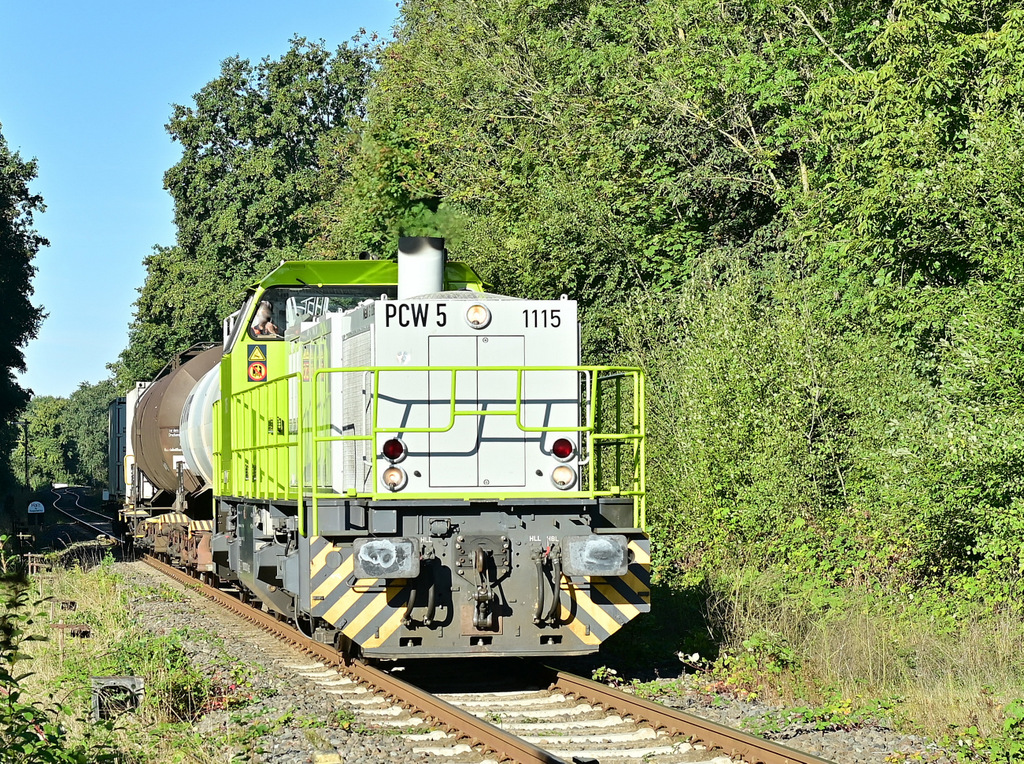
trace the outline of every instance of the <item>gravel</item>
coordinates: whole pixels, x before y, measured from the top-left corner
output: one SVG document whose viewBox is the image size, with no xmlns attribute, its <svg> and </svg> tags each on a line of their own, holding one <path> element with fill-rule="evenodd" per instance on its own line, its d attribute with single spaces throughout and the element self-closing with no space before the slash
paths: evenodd
<svg viewBox="0 0 1024 764">
<path fill-rule="evenodd" d="M 229 687 L 233 680 L 238 686 L 225 698 L 226 708 L 207 713 L 195 724 L 195 732 L 209 742 L 211 759 L 279 764 L 365 764 L 424 762 L 424 755 L 412 753 L 410 745 L 397 735 L 371 731 L 355 722 L 340 701 L 290 667 L 313 662 L 253 626 L 245 624 L 140 562 L 117 565 L 125 579 L 145 593 L 131 601 L 133 611 L 143 628 L 159 636 L 174 631 L 184 634 L 183 647 L 195 667 Z"/>
<path fill-rule="evenodd" d="M 781 727 L 776 720 L 785 717 L 787 708 L 715 694 L 709 694 L 695 675 L 684 675 L 675 680 L 666 681 L 666 694 L 653 698 L 665 705 L 683 710 L 705 719 L 739 729 L 762 728 L 768 723 L 773 731 L 763 733 L 764 737 L 800 751 L 808 752 L 827 760 L 847 764 L 890 764 L 894 762 L 930 762 L 934 764 L 952 764 L 952 759 L 926 738 L 902 733 L 887 726 L 884 722 L 847 729 L 820 729 L 808 724 L 789 724 Z"/>
<path fill-rule="evenodd" d="M 383 733 L 359 724 L 338 700 L 291 668 L 305 660 L 299 654 L 253 626 L 244 623 L 139 562 L 117 565 L 126 580 L 146 593 L 135 598 L 131 606 L 142 627 L 158 635 L 176 630 L 186 635 L 183 646 L 196 667 L 226 683 L 233 677 L 243 680 L 227 700 L 228 707 L 205 714 L 196 724 L 196 732 L 210 741 L 211 758 L 278 764 L 368 764 L 424 762 L 427 756 L 415 752 L 400 735 Z M 883 723 L 852 729 L 818 730 L 809 725 L 793 724 L 779 728 L 777 724 L 765 736 L 797 749 L 843 764 L 884 764 L 906 761 L 952 764 L 943 752 L 924 738 L 895 731 Z M 684 675 L 674 680 L 665 680 L 665 693 L 655 700 L 734 728 L 749 729 L 785 715 L 782 707 L 709 693 L 696 676 Z"/>
</svg>

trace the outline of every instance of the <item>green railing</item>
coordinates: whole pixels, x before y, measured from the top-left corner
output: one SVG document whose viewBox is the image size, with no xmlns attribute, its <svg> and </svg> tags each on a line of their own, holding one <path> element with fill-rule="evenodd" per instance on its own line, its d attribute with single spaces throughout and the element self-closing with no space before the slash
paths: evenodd
<svg viewBox="0 0 1024 764">
<path fill-rule="evenodd" d="M 229 400 L 230 410 L 228 445 L 224 443 L 222 426 L 214 426 L 214 469 L 218 495 L 239 496 L 283 500 L 302 500 L 302 488 L 294 478 L 298 467 L 303 461 L 303 446 L 291 400 L 291 380 L 299 381 L 299 373 L 293 373 L 233 395 Z M 214 423 L 222 423 L 222 400 L 214 402 Z M 301 411 L 303 385 L 295 383 L 296 404 Z"/>
<path fill-rule="evenodd" d="M 645 469 L 644 378 L 638 368 L 585 366 L 564 367 L 546 366 L 427 367 L 399 366 L 319 369 L 306 381 L 296 372 L 238 393 L 230 397 L 230 444 L 224 444 L 220 430 L 215 427 L 214 460 L 218 494 L 299 502 L 299 530 L 306 535 L 304 503 L 312 501 L 311 533 L 318 533 L 318 504 L 321 499 L 358 498 L 380 501 L 394 500 L 481 499 L 634 497 L 634 525 L 645 528 Z M 407 434 L 437 434 L 452 431 L 460 417 L 513 418 L 517 430 L 523 433 L 579 433 L 581 463 L 578 487 L 569 491 L 520 489 L 440 491 L 381 491 L 376 450 L 379 437 Z M 390 374 L 418 374 L 449 374 L 448 421 L 436 426 L 414 427 L 379 421 L 382 380 Z M 524 399 L 524 383 L 530 373 L 573 372 L 579 382 L 579 421 L 574 425 L 539 426 L 526 424 L 524 407 L 544 403 L 537 395 Z M 373 490 L 348 489 L 342 493 L 321 486 L 320 454 L 325 443 L 366 443 L 372 475 L 366 482 Z M 365 434 L 330 435 L 330 400 L 325 398 L 332 376 L 341 384 L 341 375 L 360 375 L 363 395 L 369 396 L 370 419 Z M 506 409 L 459 409 L 458 391 L 460 375 L 497 372 L 516 373 L 515 403 Z M 434 394 L 429 401 L 407 401 L 405 405 L 429 405 L 435 408 L 446 400 Z M 215 404 L 215 421 L 219 421 L 220 403 Z"/>
</svg>

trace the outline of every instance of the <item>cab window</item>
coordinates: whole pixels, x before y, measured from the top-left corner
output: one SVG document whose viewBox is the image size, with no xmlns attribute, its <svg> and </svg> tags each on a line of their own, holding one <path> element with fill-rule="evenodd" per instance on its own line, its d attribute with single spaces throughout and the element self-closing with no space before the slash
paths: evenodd
<svg viewBox="0 0 1024 764">
<path fill-rule="evenodd" d="M 397 298 L 397 285 L 355 286 L 348 285 L 319 287 L 303 286 L 272 287 L 262 295 L 250 320 L 248 332 L 250 337 L 262 341 L 270 341 L 297 336 L 304 325 L 330 313 L 342 313 L 352 309 L 365 300 L 379 298 L 383 295 L 392 299 Z"/>
<path fill-rule="evenodd" d="M 258 303 L 249 327 L 249 336 L 254 339 L 265 340 L 272 340 L 283 339 L 283 311 L 279 308 L 275 310 L 274 300 L 267 299 L 270 289 Z"/>
</svg>

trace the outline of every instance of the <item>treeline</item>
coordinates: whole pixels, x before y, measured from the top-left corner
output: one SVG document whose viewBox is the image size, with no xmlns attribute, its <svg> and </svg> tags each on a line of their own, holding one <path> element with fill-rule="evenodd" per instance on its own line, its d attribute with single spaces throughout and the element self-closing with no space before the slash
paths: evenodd
<svg viewBox="0 0 1024 764">
<path fill-rule="evenodd" d="M 117 395 L 113 381 L 106 380 L 96 384 L 83 383 L 68 397 L 32 396 L 20 418 L 28 427 L 27 485 L 36 490 L 54 483 L 106 487 L 108 483 L 108 407 Z M 26 484 L 25 439 L 23 433 L 11 454 L 11 469 L 21 483 Z"/>
<path fill-rule="evenodd" d="M 29 393 L 18 384 L 14 373 L 25 369 L 23 346 L 36 335 L 41 317 L 41 309 L 30 302 L 33 291 L 31 279 L 36 272 L 32 262 L 39 249 L 48 243 L 34 228 L 34 214 L 44 209 L 42 198 L 30 191 L 29 184 L 36 178 L 36 162 L 22 159 L 19 153 L 11 150 L 3 136 L 0 124 L 0 323 L 4 328 L 0 341 L 0 485 L 10 485 L 14 482 L 9 469 L 9 455 L 21 432 L 16 420 L 28 403 Z"/>
<path fill-rule="evenodd" d="M 241 290 L 286 257 L 392 256 L 399 234 L 443 234 L 453 257 L 473 264 L 499 291 L 531 298 L 567 293 L 582 302 L 587 360 L 636 361 L 649 371 L 651 507 L 661 577 L 695 582 L 725 563 L 817 575 L 835 583 L 870 582 L 889 590 L 931 583 L 996 599 L 1018 594 L 1024 536 L 1021 508 L 1023 280 L 1022 113 L 1024 14 L 1020 3 L 973 0 L 834 3 L 769 0 L 405 0 L 394 40 L 362 39 L 334 50 L 300 39 L 278 60 L 228 60 L 189 105 L 175 107 L 168 129 L 184 152 L 164 180 L 176 203 L 177 241 L 151 253 L 129 345 L 114 367 L 120 387 L 151 375 L 177 350 L 219 336 L 219 319 L 236 308 Z"/>
</svg>

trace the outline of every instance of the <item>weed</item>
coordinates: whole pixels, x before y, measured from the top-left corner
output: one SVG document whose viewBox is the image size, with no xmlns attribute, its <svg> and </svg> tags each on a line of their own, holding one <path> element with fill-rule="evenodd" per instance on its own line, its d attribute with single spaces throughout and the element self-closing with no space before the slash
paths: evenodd
<svg viewBox="0 0 1024 764">
<path fill-rule="evenodd" d="M 208 710 L 216 688 L 213 678 L 195 667 L 183 647 L 181 631 L 173 631 L 168 634 L 156 636 L 137 632 L 129 633 L 115 647 L 108 657 L 107 671 L 112 674 L 140 675 L 146 677 L 146 692 L 144 707 L 152 710 L 161 722 L 193 722 Z"/>
<path fill-rule="evenodd" d="M 767 714 L 762 720 L 749 722 L 747 726 L 756 733 L 762 735 L 779 732 L 787 727 L 795 725 L 821 731 L 850 730 L 881 723 L 890 717 L 895 707 L 895 700 L 868 700 L 858 698 L 839 698 L 820 706 L 801 706 Z"/>
<path fill-rule="evenodd" d="M 660 680 L 648 682 L 641 682 L 634 680 L 631 685 L 633 692 L 638 698 L 652 700 L 659 697 L 677 697 L 685 695 L 687 690 L 685 683 L 680 680 L 664 681 Z"/>
<path fill-rule="evenodd" d="M 620 687 L 622 684 L 622 680 L 615 669 L 609 668 L 604 665 L 593 670 L 591 679 L 596 682 L 602 683 L 612 687 Z"/>
<path fill-rule="evenodd" d="M 253 687 L 252 679 L 263 669 L 253 664 L 242 662 L 232 662 L 225 658 L 220 662 L 223 666 L 223 671 L 219 670 L 212 675 L 210 696 L 203 713 L 218 710 L 223 710 L 246 706 L 260 699 L 272 696 L 275 691 L 265 688 L 258 690 Z"/>
<path fill-rule="evenodd" d="M 368 734 L 373 731 L 364 724 L 358 721 L 354 713 L 349 708 L 339 708 L 334 713 L 332 717 L 332 723 L 339 728 L 355 734 Z"/>
<path fill-rule="evenodd" d="M 318 749 L 322 749 L 331 747 L 328 739 L 319 729 L 307 728 L 302 733 L 309 744 Z"/>
<path fill-rule="evenodd" d="M 185 601 L 185 595 L 183 591 L 162 582 L 157 588 L 156 595 L 159 598 L 169 602 L 177 603 Z"/>
<path fill-rule="evenodd" d="M 46 641 L 46 637 L 39 634 L 36 619 L 44 603 L 40 601 L 30 604 L 28 594 L 29 582 L 15 573 L 2 575 L 0 590 L 3 598 L 0 604 L 0 752 L 0 756 L 5 760 L 40 762 L 44 764 L 69 762 L 112 762 L 118 759 L 116 749 L 109 743 L 110 723 L 102 722 L 94 727 L 92 734 L 78 741 L 72 741 L 62 720 L 67 711 L 50 696 L 50 705 L 29 700 L 24 696 L 23 682 L 32 675 L 21 670 L 23 664 L 30 664 L 34 658 L 26 651 L 29 643 Z M 0 557 L 5 556 L 2 550 L 9 537 L 3 535 L 0 539 Z"/>
<path fill-rule="evenodd" d="M 109 738 L 117 743 L 119 761 L 209 762 L 209 738 L 197 740 L 190 725 L 203 714 L 219 708 L 240 708 L 260 696 L 251 683 L 257 669 L 252 664 L 223 662 L 220 669 L 212 672 L 195 668 L 186 649 L 186 642 L 205 635 L 177 631 L 157 636 L 144 632 L 130 616 L 130 599 L 176 594 L 169 586 L 132 588 L 116 575 L 116 569 L 98 559 L 93 567 L 56 568 L 53 577 L 44 582 L 55 598 L 76 600 L 79 608 L 73 617 L 92 626 L 92 639 L 65 643 L 63 652 L 54 640 L 39 643 L 32 666 L 36 673 L 25 681 L 25 696 L 58 708 L 46 699 L 57 686 L 63 694 L 58 719 L 68 730 L 68 740 L 83 741 L 95 740 L 94 723 L 85 718 L 91 710 L 90 675 L 140 675 L 146 680 L 145 698 L 139 708 L 118 718 Z"/>
<path fill-rule="evenodd" d="M 946 739 L 946 746 L 961 762 L 1004 762 L 1008 764 L 1024 760 L 1024 700 L 1016 699 L 1007 705 L 1002 711 L 1002 731 L 986 735 L 982 734 L 975 724 L 962 729 L 953 728 L 953 734 Z"/>
</svg>

